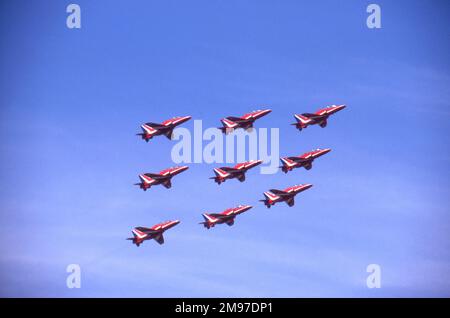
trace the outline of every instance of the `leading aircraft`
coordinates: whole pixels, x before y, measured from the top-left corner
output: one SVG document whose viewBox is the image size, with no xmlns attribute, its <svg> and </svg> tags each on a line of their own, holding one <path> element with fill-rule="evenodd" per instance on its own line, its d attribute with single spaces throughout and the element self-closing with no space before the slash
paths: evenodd
<svg viewBox="0 0 450 318">
<path fill-rule="evenodd" d="M 245 182 L 245 173 L 250 169 L 257 166 L 262 163 L 262 160 L 250 160 L 250 161 L 239 163 L 233 167 L 226 167 L 214 168 L 215 177 L 210 177 L 210 179 L 214 179 L 214 181 L 220 185 L 220 184 L 228 179 L 237 178 L 241 182 Z"/>
<path fill-rule="evenodd" d="M 161 184 L 168 189 L 172 187 L 171 181 L 172 177 L 188 169 L 188 166 L 176 166 L 178 167 L 173 167 L 163 170 L 158 173 L 148 173 L 140 174 L 139 177 L 141 181 L 140 183 L 136 183 L 135 185 L 139 185 L 141 189 L 145 191 L 152 186 Z"/>
<path fill-rule="evenodd" d="M 312 168 L 312 164 L 315 159 L 331 151 L 330 147 L 325 149 L 316 149 L 305 153 L 299 156 L 295 156 L 285 157 L 280 158 L 283 165 L 279 167 L 283 170 L 282 171 L 286 173 L 296 168 L 304 167 L 306 170 L 310 170 Z"/>
<path fill-rule="evenodd" d="M 220 213 L 209 213 L 211 214 L 206 213 L 202 214 L 205 220 L 205 221 L 198 224 L 203 224 L 205 228 L 209 229 L 217 224 L 222 224 L 224 223 L 231 227 L 234 223 L 234 220 L 236 216 L 247 211 L 253 207 L 249 205 L 240 205 L 234 208 L 230 208 Z"/>
<path fill-rule="evenodd" d="M 161 135 L 165 135 L 168 139 L 172 139 L 173 129 L 174 131 L 175 127 L 191 119 L 191 116 L 184 116 L 180 117 L 175 117 L 167 120 L 161 123 L 161 124 L 149 122 L 141 125 L 142 133 L 135 134 L 140 136 L 147 142 L 155 136 Z"/>
<path fill-rule="evenodd" d="M 329 116 L 345 108 L 347 105 L 332 105 L 325 108 L 319 110 L 314 113 L 304 113 L 300 115 L 296 114 L 294 116 L 297 121 L 298 122 L 291 124 L 297 127 L 300 131 L 308 126 L 317 124 L 323 128 L 327 126 L 327 121 Z"/>
<path fill-rule="evenodd" d="M 229 133 L 236 129 L 241 128 L 250 131 L 253 127 L 255 120 L 260 118 L 270 113 L 271 112 L 270 108 L 265 110 L 257 110 L 244 115 L 241 117 L 235 117 L 231 116 L 221 119 L 223 126 L 218 128 L 224 133 Z"/>
<path fill-rule="evenodd" d="M 264 192 L 265 199 L 260 201 L 262 202 L 269 208 L 276 203 L 284 201 L 290 208 L 295 204 L 294 199 L 295 195 L 312 187 L 312 184 L 302 184 L 300 185 L 295 185 L 287 188 L 283 190 L 271 189 L 267 192 Z"/>
<path fill-rule="evenodd" d="M 148 240 L 153 239 L 160 244 L 164 244 L 164 240 L 163 233 L 167 230 L 175 226 L 181 222 L 178 219 L 173 221 L 168 221 L 161 223 L 155 225 L 149 228 L 145 227 L 136 227 L 132 230 L 133 236 L 132 238 L 127 238 L 127 240 L 132 240 L 132 243 L 138 247 L 144 240 Z"/>
</svg>

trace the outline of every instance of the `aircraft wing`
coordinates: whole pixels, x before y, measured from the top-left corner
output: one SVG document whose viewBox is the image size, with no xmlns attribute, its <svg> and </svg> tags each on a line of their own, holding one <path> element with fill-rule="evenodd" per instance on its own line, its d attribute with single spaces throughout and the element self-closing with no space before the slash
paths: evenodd
<svg viewBox="0 0 450 318">
<path fill-rule="evenodd" d="M 270 189 L 269 191 L 274 194 L 280 196 L 281 196 L 288 194 L 284 191 L 275 189 Z"/>
<path fill-rule="evenodd" d="M 153 179 L 158 180 L 164 179 L 168 177 L 167 176 L 159 175 L 161 174 L 149 173 L 145 173 L 144 175 Z"/>
<path fill-rule="evenodd" d="M 240 170 L 238 169 L 233 168 L 229 167 L 221 167 L 220 169 L 228 173 L 233 173 L 240 172 Z"/>
<path fill-rule="evenodd" d="M 225 118 L 236 123 L 241 124 L 252 124 L 254 122 L 254 118 L 242 119 L 244 118 L 234 117 L 227 117 Z"/>
<path fill-rule="evenodd" d="M 301 162 L 308 161 L 308 159 L 300 158 L 301 157 L 297 157 L 291 156 L 293 157 L 287 157 L 287 159 L 288 159 L 295 162 Z"/>
<path fill-rule="evenodd" d="M 149 122 L 147 123 L 145 123 L 145 125 L 149 126 L 155 129 L 160 129 L 166 127 L 160 124 Z"/>
<path fill-rule="evenodd" d="M 234 122 L 238 122 L 242 121 L 242 119 L 238 117 L 230 116 L 225 118 L 227 119 Z"/>
<path fill-rule="evenodd" d="M 208 214 L 212 217 L 218 219 L 224 219 L 232 217 L 232 216 L 220 214 L 221 213 L 210 213 L 212 214 Z"/>
<path fill-rule="evenodd" d="M 159 234 L 154 237 L 155 241 L 162 245 L 163 243 L 164 245 L 164 238 L 162 233 Z"/>
<path fill-rule="evenodd" d="M 156 231 L 153 230 L 149 228 L 145 227 L 136 227 L 136 229 L 144 233 L 149 234 L 156 232 Z"/>
<path fill-rule="evenodd" d="M 321 115 L 310 113 L 303 113 L 302 116 L 304 116 L 310 119 L 316 119 L 314 120 L 325 118 L 323 117 L 327 117 L 327 115 Z"/>
</svg>

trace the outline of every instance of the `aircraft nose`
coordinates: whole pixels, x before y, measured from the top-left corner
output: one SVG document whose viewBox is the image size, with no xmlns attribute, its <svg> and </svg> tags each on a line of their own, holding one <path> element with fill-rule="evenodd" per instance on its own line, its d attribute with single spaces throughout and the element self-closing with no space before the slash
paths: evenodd
<svg viewBox="0 0 450 318">
<path fill-rule="evenodd" d="M 180 220 L 174 220 L 173 222 L 173 226 L 178 225 L 180 222 Z"/>
<path fill-rule="evenodd" d="M 191 119 L 193 117 L 189 116 L 184 116 L 178 121 L 181 123 L 183 123 Z"/>
<path fill-rule="evenodd" d="M 170 169 L 170 173 L 171 175 L 175 175 L 179 174 L 183 172 L 189 168 L 188 166 L 176 166 L 171 168 Z"/>
<path fill-rule="evenodd" d="M 324 155 L 325 154 L 330 152 L 331 150 L 331 148 L 327 148 L 323 150 Z"/>
</svg>

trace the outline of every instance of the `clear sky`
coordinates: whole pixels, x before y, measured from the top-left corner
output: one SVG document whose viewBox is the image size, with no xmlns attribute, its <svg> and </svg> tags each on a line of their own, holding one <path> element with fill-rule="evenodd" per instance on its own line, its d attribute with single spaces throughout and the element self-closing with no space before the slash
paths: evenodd
<svg viewBox="0 0 450 318">
<path fill-rule="evenodd" d="M 0 296 L 106 297 L 110 296 L 151 297 L 310 297 L 450 296 L 449 134 L 450 130 L 449 1 L 376 1 L 382 8 L 382 29 L 367 29 L 367 1 L 76 1 L 81 7 L 82 28 L 78 30 L 66 28 L 66 1 L 9 1 L 0 3 L 0 256 Z M 190 169 L 174 179 L 172 190 L 156 187 L 144 192 L 133 186 L 140 172 L 155 172 L 172 165 L 170 154 L 174 142 L 161 137 L 146 143 L 135 136 L 142 122 L 158 122 L 180 114 L 203 120 L 203 127 L 217 127 L 224 116 L 236 116 L 263 106 L 274 111 L 259 121 L 257 127 L 279 127 L 281 155 L 299 154 L 317 147 L 331 147 L 333 151 L 317 161 L 311 171 L 300 169 L 288 174 L 263 175 L 251 170 L 244 184 L 233 180 L 219 186 L 209 179 L 216 164 L 190 164 Z M 333 117 L 325 130 L 313 125 L 300 133 L 291 125 L 294 113 L 312 112 L 324 106 L 344 103 L 349 107 Z M 165 233 L 166 243 L 161 246 L 150 240 L 137 248 L 127 241 L 133 226 L 149 226 L 168 219 L 180 219 L 182 223 Z M 286 187 L 298 183 L 313 183 L 314 187 L 298 196 L 294 208 L 281 203 L 268 210 L 258 201 L 266 189 Z M 234 227 L 220 226 L 208 231 L 199 225 L 202 212 L 219 212 L 239 204 L 252 204 L 254 208 L 237 218 Z M 381 289 L 366 288 L 366 266 L 372 263 L 381 265 Z M 81 264 L 81 289 L 66 288 L 67 264 Z M 193 119 L 182 126 L 193 130 Z"/>
</svg>

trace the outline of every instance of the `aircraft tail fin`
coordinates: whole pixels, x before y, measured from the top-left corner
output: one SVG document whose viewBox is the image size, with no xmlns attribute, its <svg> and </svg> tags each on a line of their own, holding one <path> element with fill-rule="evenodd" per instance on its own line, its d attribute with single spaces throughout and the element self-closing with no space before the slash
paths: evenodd
<svg viewBox="0 0 450 318">
<path fill-rule="evenodd" d="M 138 229 L 136 228 L 132 230 L 133 237 L 131 238 L 127 238 L 127 240 L 131 240 L 133 244 L 134 244 L 139 247 L 139 246 L 143 241 L 146 236 L 146 234 Z"/>
<path fill-rule="evenodd" d="M 125 240 L 131 240 L 133 244 L 135 244 L 138 248 L 139 246 L 142 242 L 143 241 L 139 241 L 135 238 L 137 237 L 132 237 L 134 238 L 128 238 Z"/>
<path fill-rule="evenodd" d="M 141 137 L 141 139 L 145 140 L 147 143 L 152 137 L 152 135 L 144 133 L 137 133 L 136 135 Z"/>
<path fill-rule="evenodd" d="M 136 228 L 132 230 L 132 233 L 134 237 L 133 239 L 136 240 L 137 238 L 141 239 L 145 237 L 146 235 L 146 233 L 145 233 L 140 230 Z"/>
<path fill-rule="evenodd" d="M 142 183 L 147 184 L 152 184 L 154 181 L 154 179 L 148 175 L 144 174 L 140 174 L 139 177 L 142 182 Z"/>
<path fill-rule="evenodd" d="M 206 213 L 202 214 L 202 215 L 206 222 L 215 222 L 217 219 L 214 217 Z"/>
<path fill-rule="evenodd" d="M 151 123 L 149 123 L 141 125 L 141 128 L 145 134 L 149 134 L 150 135 L 154 134 L 157 130 L 153 128 L 153 127 L 149 125 Z"/>
<path fill-rule="evenodd" d="M 206 213 L 202 214 L 202 215 L 205 221 L 204 222 L 200 222 L 199 224 L 203 224 L 205 228 L 209 229 L 210 228 L 214 225 L 217 219 Z"/>
<path fill-rule="evenodd" d="M 220 177 L 216 176 L 215 177 L 211 177 L 208 179 L 213 179 L 216 183 L 220 185 L 221 183 L 225 181 L 226 180 L 222 180 Z"/>
<path fill-rule="evenodd" d="M 219 128 L 222 132 L 227 134 L 228 133 L 232 132 L 234 128 L 237 128 L 238 124 L 231 120 L 227 118 L 223 118 L 225 119 L 221 119 L 221 120 L 223 127 L 219 127 Z"/>
<path fill-rule="evenodd" d="M 220 129 L 222 133 L 227 134 L 229 134 L 233 132 L 234 130 L 234 128 L 224 127 L 218 127 L 218 129 Z"/>
<path fill-rule="evenodd" d="M 297 122 L 292 124 L 293 125 L 294 125 L 300 130 L 307 127 L 307 125 L 312 123 L 312 120 L 306 116 L 306 114 L 299 115 L 297 114 L 294 116 Z"/>
<path fill-rule="evenodd" d="M 210 229 L 211 227 L 210 223 L 205 221 L 206 222 L 199 222 L 199 224 L 202 224 L 205 228 Z"/>
<path fill-rule="evenodd" d="M 271 203 L 266 194 L 265 192 L 264 195 L 267 198 L 265 199 L 259 200 L 259 201 L 264 203 L 264 205 L 268 208 L 270 208 L 272 204 Z"/>
<path fill-rule="evenodd" d="M 293 167 L 297 164 L 292 160 L 291 160 L 288 158 L 280 158 L 281 163 L 282 161 L 282 166 L 280 166 L 283 172 L 287 173 L 289 171 L 293 169 Z"/>
<path fill-rule="evenodd" d="M 221 177 L 223 178 L 229 176 L 229 173 L 228 173 L 220 168 L 214 168 L 213 170 L 217 177 Z"/>
<path fill-rule="evenodd" d="M 267 191 L 268 192 L 265 192 L 263 193 L 267 200 L 269 200 L 273 201 L 279 199 L 279 196 L 276 195 L 272 193 Z"/>
<path fill-rule="evenodd" d="M 267 208 L 269 208 L 275 203 L 274 201 L 278 199 L 279 199 L 279 197 L 270 192 L 264 192 L 265 199 L 263 200 L 258 200 L 264 203 Z"/>
</svg>

